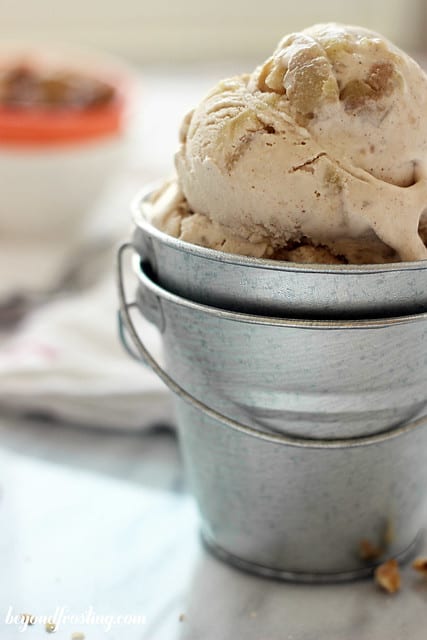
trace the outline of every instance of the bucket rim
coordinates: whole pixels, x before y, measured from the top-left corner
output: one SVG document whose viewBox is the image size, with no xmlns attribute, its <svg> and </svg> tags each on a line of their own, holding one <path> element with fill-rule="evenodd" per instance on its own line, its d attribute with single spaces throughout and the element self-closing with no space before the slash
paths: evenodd
<svg viewBox="0 0 427 640">
<path fill-rule="evenodd" d="M 390 430 L 382 431 L 378 433 L 358 437 L 334 439 L 307 439 L 283 433 L 265 431 L 237 422 L 212 408 L 196 398 L 182 387 L 158 362 L 145 345 L 141 339 L 131 316 L 131 309 L 137 309 L 141 312 L 140 306 L 137 301 L 127 302 L 124 282 L 123 255 L 127 249 L 134 249 L 131 243 L 125 243 L 120 247 L 117 257 L 117 281 L 120 304 L 118 316 L 119 335 L 126 350 L 131 356 L 149 366 L 152 370 L 176 396 L 194 409 L 219 423 L 222 427 L 231 429 L 251 437 L 269 442 L 276 445 L 302 448 L 328 450 L 335 449 L 350 449 L 380 444 L 411 433 L 427 427 L 427 416 L 415 416 L 412 422 L 399 425 Z M 136 350 L 135 353 L 128 343 L 126 335 L 126 329 Z M 157 301 L 161 307 L 160 299 L 156 297 Z"/>
<path fill-rule="evenodd" d="M 427 311 L 395 317 L 359 319 L 329 319 L 321 320 L 265 316 L 228 310 L 193 301 L 171 292 L 157 284 L 148 276 L 143 267 L 140 256 L 136 251 L 133 257 L 133 267 L 139 282 L 153 293 L 159 300 L 164 299 L 173 304 L 206 314 L 233 321 L 249 324 L 276 326 L 292 328 L 327 330 L 356 330 L 385 328 L 422 321 L 427 321 Z"/>
<path fill-rule="evenodd" d="M 252 257 L 229 253 L 193 244 L 174 237 L 160 230 L 149 222 L 144 213 L 144 207 L 152 193 L 161 186 L 161 182 L 149 183 L 139 191 L 131 202 L 132 219 L 136 227 L 175 251 L 188 254 L 211 261 L 260 269 L 291 273 L 306 273 L 316 275 L 373 275 L 377 276 L 384 273 L 389 273 L 413 271 L 427 271 L 427 260 L 357 265 L 351 264 L 336 265 L 303 263 Z"/>
</svg>

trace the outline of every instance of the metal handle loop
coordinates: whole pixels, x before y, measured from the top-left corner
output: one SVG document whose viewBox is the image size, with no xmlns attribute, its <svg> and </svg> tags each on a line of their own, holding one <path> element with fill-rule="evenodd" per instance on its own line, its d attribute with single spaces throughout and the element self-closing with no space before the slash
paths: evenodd
<svg viewBox="0 0 427 640">
<path fill-rule="evenodd" d="M 260 439 L 280 445 L 284 445 L 314 449 L 331 449 L 344 447 L 351 448 L 363 446 L 381 442 L 403 434 L 419 426 L 427 426 L 427 416 L 420 418 L 413 422 L 389 432 L 349 439 L 323 440 L 304 439 L 286 435 L 266 432 L 238 422 L 213 409 L 199 400 L 189 393 L 180 385 L 161 367 L 142 342 L 136 329 L 130 314 L 130 310 L 138 307 L 137 302 L 127 302 L 124 281 L 123 259 L 124 253 L 129 249 L 135 249 L 131 243 L 125 243 L 119 248 L 117 258 L 117 285 L 120 304 L 119 317 L 119 331 L 122 342 L 126 350 L 134 359 L 141 360 L 148 365 L 173 393 L 196 409 L 203 412 L 211 418 L 222 423 L 235 430 Z M 128 345 L 125 329 L 130 337 L 137 353 Z"/>
<path fill-rule="evenodd" d="M 225 423 L 232 428 L 252 436 L 259 437 L 265 440 L 288 444 L 298 444 L 300 440 L 272 433 L 267 433 L 237 422 L 218 412 L 202 402 L 189 393 L 180 385 L 161 367 L 142 342 L 131 317 L 130 310 L 138 307 L 137 302 L 127 302 L 124 281 L 123 258 L 126 251 L 133 248 L 132 243 L 125 243 L 118 249 L 117 274 L 117 284 L 120 304 L 119 317 L 119 333 L 123 345 L 131 357 L 138 360 L 142 359 L 174 394 L 197 409 L 205 413 L 217 421 Z M 130 346 L 127 341 L 126 332 L 131 339 L 137 353 Z"/>
</svg>

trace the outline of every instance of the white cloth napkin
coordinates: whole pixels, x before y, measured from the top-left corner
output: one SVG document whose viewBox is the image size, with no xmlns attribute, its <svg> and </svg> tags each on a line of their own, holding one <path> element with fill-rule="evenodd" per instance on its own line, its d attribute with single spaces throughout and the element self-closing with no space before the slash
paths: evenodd
<svg viewBox="0 0 427 640">
<path fill-rule="evenodd" d="M 142 429 L 158 422 L 172 424 L 171 397 L 163 385 L 147 367 L 132 360 L 119 343 L 116 321 L 118 304 L 112 266 L 115 258 L 112 254 L 102 282 L 82 293 L 51 302 L 33 312 L 14 333 L 0 334 L 0 413 L 5 410 L 23 413 L 34 412 L 49 415 L 56 419 L 91 426 L 132 429 Z M 144 73 L 141 105 L 135 126 L 134 149 L 126 187 L 118 189 L 115 199 L 109 195 L 99 208 L 99 225 L 94 218 L 95 237 L 101 227 L 104 234 L 117 223 L 122 230 L 111 229 L 111 235 L 116 238 L 123 234 L 123 226 L 130 226 L 129 201 L 141 186 L 170 173 L 178 128 L 183 116 L 217 79 L 229 75 L 223 68 L 203 69 L 180 74 Z M 13 245 L 10 241 L 0 236 L 0 300 L 11 293 L 32 289 L 39 291 L 55 286 L 59 275 L 73 254 L 69 246 Z M 140 328 L 144 335 L 146 344 L 157 358 L 160 353 L 160 339 L 155 328 L 141 318 Z M 123 236 L 129 237 L 130 229 Z"/>
<path fill-rule="evenodd" d="M 158 423 L 171 423 L 171 402 L 164 386 L 147 367 L 131 359 L 119 342 L 117 327 L 117 301 L 112 270 L 102 281 L 82 294 L 50 303 L 32 314 L 15 334 L 3 337 L 0 343 L 0 409 L 23 413 L 39 413 L 58 419 L 84 425 L 112 428 L 139 429 Z M 160 338 L 155 328 L 142 318 L 140 326 L 147 344 L 157 358 L 161 354 Z"/>
</svg>

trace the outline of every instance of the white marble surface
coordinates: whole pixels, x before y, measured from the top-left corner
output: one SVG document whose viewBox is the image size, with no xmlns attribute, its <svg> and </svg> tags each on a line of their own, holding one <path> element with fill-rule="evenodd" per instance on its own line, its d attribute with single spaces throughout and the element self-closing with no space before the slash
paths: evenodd
<svg viewBox="0 0 427 640">
<path fill-rule="evenodd" d="M 236 638 L 254 640 L 425 640 L 427 624 L 427 583 L 407 567 L 403 572 L 403 589 L 397 596 L 388 596 L 378 591 L 371 581 L 318 587 L 287 584 L 254 577 L 228 567 L 207 554 L 199 543 L 196 508 L 186 489 L 175 437 L 168 431 L 154 431 L 141 435 L 127 435 L 73 428 L 49 423 L 1 418 L 0 423 L 0 639 L 7 640 L 27 637 L 37 640 L 48 637 L 42 624 L 31 627 L 23 635 L 18 626 L 4 623 L 8 610 L 47 616 L 64 607 L 66 614 L 80 615 L 92 607 L 96 614 L 114 616 L 130 614 L 145 616 L 145 624 L 119 625 L 107 633 L 103 624 L 62 624 L 54 637 L 63 640 L 78 631 L 84 632 L 87 640 L 104 638 L 134 640 L 228 640 Z"/>
</svg>

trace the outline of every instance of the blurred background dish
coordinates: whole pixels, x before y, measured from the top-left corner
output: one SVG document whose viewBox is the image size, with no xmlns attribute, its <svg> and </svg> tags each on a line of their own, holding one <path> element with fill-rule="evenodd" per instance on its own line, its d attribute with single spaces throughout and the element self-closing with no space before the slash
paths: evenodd
<svg viewBox="0 0 427 640">
<path fill-rule="evenodd" d="M 0 238 L 66 240 L 70 242 L 81 230 L 82 224 L 101 196 L 122 171 L 126 161 L 133 82 L 129 70 L 107 56 L 95 55 L 76 50 L 40 49 L 30 46 L 17 45 L 0 51 L 0 191 L 2 195 L 0 203 Z"/>
<path fill-rule="evenodd" d="M 139 77 L 129 64 L 109 54 L 94 52 L 78 46 L 43 45 L 24 40 L 0 44 L 0 224 L 0 316 L 20 317 L 22 309 L 31 309 L 28 300 L 48 299 L 53 293 L 58 294 L 62 282 L 68 281 L 74 291 L 77 283 L 90 282 L 100 273 L 99 253 L 104 248 L 104 260 L 123 225 L 119 211 L 126 201 L 122 185 L 128 178 L 133 130 L 139 87 Z M 92 268 L 92 279 L 76 277 L 76 282 L 71 283 L 68 274 L 77 274 L 76 266 Z M 93 269 L 91 251 L 92 245 L 98 272 Z"/>
</svg>

